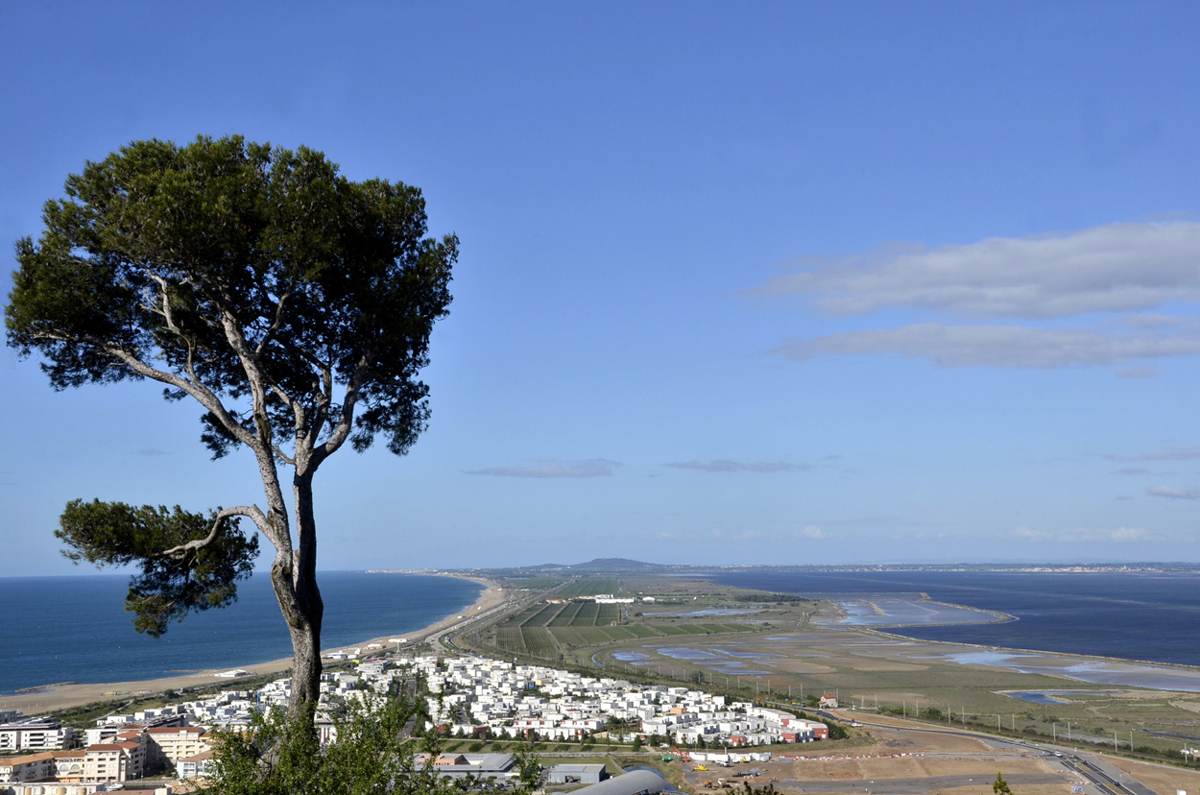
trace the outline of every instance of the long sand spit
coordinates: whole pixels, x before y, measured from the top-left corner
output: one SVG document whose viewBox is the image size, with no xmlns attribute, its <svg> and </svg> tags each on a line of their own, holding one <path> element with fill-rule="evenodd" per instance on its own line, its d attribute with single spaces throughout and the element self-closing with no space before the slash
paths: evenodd
<svg viewBox="0 0 1200 795">
<path fill-rule="evenodd" d="M 107 683 L 50 685 L 35 692 L 0 697 L 0 709 L 18 709 L 28 715 L 41 714 L 97 702 L 122 702 L 136 696 L 162 693 L 166 691 L 225 683 L 231 689 L 237 689 L 240 678 L 221 679 L 214 676 L 218 672 L 240 668 L 252 676 L 281 673 L 292 666 L 292 658 L 288 657 L 259 664 L 210 669 L 179 676 L 139 681 Z M 471 606 L 458 611 L 439 622 L 415 632 L 393 633 L 338 647 L 333 649 L 361 647 L 371 643 L 387 644 L 387 640 L 401 634 L 407 641 L 407 646 L 412 646 L 440 633 L 457 623 L 460 616 L 471 616 L 482 613 L 503 603 L 506 597 L 499 585 L 483 578 L 466 578 L 485 586 L 476 602 Z"/>
</svg>

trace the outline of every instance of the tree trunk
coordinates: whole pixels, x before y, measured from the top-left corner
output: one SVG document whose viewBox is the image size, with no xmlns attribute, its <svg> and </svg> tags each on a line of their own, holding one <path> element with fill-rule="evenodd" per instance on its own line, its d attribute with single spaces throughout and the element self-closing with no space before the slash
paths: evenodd
<svg viewBox="0 0 1200 795">
<path fill-rule="evenodd" d="M 302 717 L 318 704 L 321 669 L 320 652 L 320 635 L 323 612 L 323 606 L 315 578 L 310 574 L 304 576 L 302 568 L 293 568 L 291 559 L 281 554 L 273 565 L 271 575 L 273 588 L 290 633 L 294 657 L 288 713 L 293 720 Z"/>
<path fill-rule="evenodd" d="M 297 544 L 292 556 L 291 592 L 294 596 L 294 620 L 285 609 L 293 646 L 294 658 L 289 714 L 293 719 L 303 714 L 306 706 L 315 708 L 319 699 L 319 686 L 322 667 L 320 659 L 320 640 L 323 617 L 323 603 L 316 579 L 316 534 L 312 495 L 312 471 L 302 472 L 298 466 L 293 479 L 297 532 Z"/>
</svg>

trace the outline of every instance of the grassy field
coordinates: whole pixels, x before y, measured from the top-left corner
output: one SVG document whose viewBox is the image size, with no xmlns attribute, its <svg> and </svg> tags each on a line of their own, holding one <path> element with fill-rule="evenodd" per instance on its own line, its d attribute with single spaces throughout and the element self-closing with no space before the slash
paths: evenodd
<svg viewBox="0 0 1200 795">
<path fill-rule="evenodd" d="M 688 619 L 658 615 L 662 610 L 643 613 L 631 604 L 602 604 L 584 599 L 564 602 L 558 601 L 567 597 L 563 588 L 552 592 L 554 601 L 539 600 L 523 608 L 493 628 L 493 643 L 497 649 L 542 658 L 554 658 L 587 648 L 600 649 L 616 643 L 652 639 L 746 632 L 754 627 L 733 623 L 715 623 L 699 618 Z M 617 583 L 615 579 L 580 580 L 572 585 L 572 591 L 598 592 Z"/>
</svg>

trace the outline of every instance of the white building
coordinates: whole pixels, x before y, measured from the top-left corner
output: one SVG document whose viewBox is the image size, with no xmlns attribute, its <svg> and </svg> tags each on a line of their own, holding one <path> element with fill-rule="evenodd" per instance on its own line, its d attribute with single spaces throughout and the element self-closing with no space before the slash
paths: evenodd
<svg viewBox="0 0 1200 795">
<path fill-rule="evenodd" d="M 0 724 L 0 751 L 34 751 L 62 749 L 74 737 L 74 730 L 69 727 L 62 727 L 58 721 L 48 717 L 36 717 Z"/>
</svg>

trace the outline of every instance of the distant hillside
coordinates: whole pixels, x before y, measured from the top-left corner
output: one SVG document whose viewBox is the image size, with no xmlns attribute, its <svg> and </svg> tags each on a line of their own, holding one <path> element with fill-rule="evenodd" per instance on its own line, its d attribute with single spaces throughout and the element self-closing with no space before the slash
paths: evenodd
<svg viewBox="0 0 1200 795">
<path fill-rule="evenodd" d="M 581 573 L 590 572 L 656 572 L 663 569 L 663 565 L 642 562 L 621 558 L 600 558 L 589 562 L 565 567 L 572 571 Z"/>
<path fill-rule="evenodd" d="M 579 564 L 545 564 L 529 566 L 481 570 L 489 576 L 512 577 L 543 577 L 547 576 L 568 577 L 589 576 L 600 574 L 656 573 L 680 568 L 676 566 L 671 567 L 621 558 L 602 558 Z"/>
</svg>

